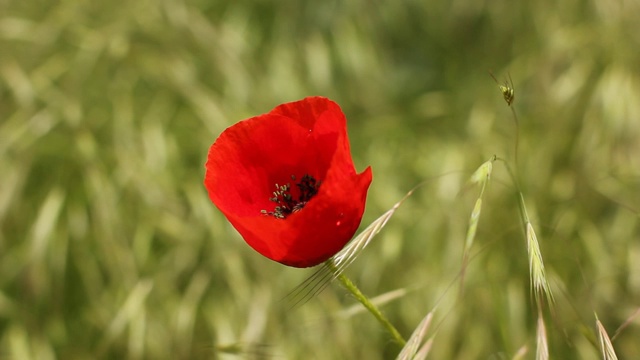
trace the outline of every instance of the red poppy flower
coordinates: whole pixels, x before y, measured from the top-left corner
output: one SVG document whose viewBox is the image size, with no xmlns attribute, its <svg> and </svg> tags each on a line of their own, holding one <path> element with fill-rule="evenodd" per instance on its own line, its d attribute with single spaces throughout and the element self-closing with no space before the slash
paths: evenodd
<svg viewBox="0 0 640 360">
<path fill-rule="evenodd" d="M 322 97 L 310 97 L 299 101 L 280 105 L 268 113 L 242 121 L 226 129 L 210 148 L 206 165 L 205 184 L 210 198 L 251 247 L 269 259 L 294 267 L 310 267 L 327 260 L 344 247 L 358 228 L 364 211 L 367 191 L 372 179 L 371 168 L 357 175 L 351 156 L 345 117 L 337 103 Z"/>
</svg>

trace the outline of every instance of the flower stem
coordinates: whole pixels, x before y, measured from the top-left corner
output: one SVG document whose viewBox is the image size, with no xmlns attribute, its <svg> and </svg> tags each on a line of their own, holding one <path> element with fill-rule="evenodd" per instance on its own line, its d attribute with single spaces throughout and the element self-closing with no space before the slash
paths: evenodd
<svg viewBox="0 0 640 360">
<path fill-rule="evenodd" d="M 368 311 L 372 313 L 375 317 L 392 336 L 396 343 L 402 346 L 406 345 L 406 341 L 399 332 L 374 304 L 367 298 L 351 280 L 342 273 L 339 274 L 334 264 L 329 261 L 327 264 L 329 269 L 335 274 L 337 274 L 337 278 L 348 291 L 352 293 L 355 297 Z"/>
</svg>

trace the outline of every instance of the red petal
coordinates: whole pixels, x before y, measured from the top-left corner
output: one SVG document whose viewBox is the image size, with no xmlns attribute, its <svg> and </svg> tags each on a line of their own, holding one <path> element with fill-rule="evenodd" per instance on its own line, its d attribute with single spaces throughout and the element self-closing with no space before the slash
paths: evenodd
<svg viewBox="0 0 640 360">
<path fill-rule="evenodd" d="M 223 132 L 210 149 L 206 168 L 205 183 L 212 201 L 223 213 L 244 238 L 247 243 L 264 256 L 287 265 L 299 267 L 313 266 L 328 259 L 341 249 L 351 238 L 359 225 L 364 210 L 366 195 L 372 176 L 369 168 L 359 175 L 355 171 L 350 153 L 346 129 L 346 120 L 338 105 L 326 98 L 312 97 L 296 102 L 280 105 L 267 114 L 248 119 L 232 126 Z M 276 184 L 291 183 L 291 175 L 302 176 L 306 173 L 323 182 L 318 193 L 300 212 L 292 214 L 285 219 L 279 219 L 261 214 L 261 210 L 272 210 L 275 204 L 269 201 Z"/>
</svg>

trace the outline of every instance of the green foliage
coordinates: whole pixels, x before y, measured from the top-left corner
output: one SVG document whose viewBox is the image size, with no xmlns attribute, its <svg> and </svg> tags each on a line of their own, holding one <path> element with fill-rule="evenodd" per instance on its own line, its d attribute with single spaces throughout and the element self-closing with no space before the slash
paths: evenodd
<svg viewBox="0 0 640 360">
<path fill-rule="evenodd" d="M 339 315 L 356 302 L 335 284 L 293 310 L 282 299 L 313 271 L 288 268 L 264 259 L 248 247 L 209 201 L 202 183 L 207 149 L 224 128 L 244 118 L 269 111 L 275 105 L 313 95 L 325 95 L 340 103 L 347 117 L 358 171 L 370 164 L 375 172 L 363 228 L 384 213 L 416 184 L 426 181 L 399 209 L 345 273 L 368 297 L 406 288 L 406 293 L 380 308 L 406 339 L 437 305 L 427 336 L 432 359 L 513 358 L 533 358 L 542 323 L 551 359 L 599 358 L 603 328 L 615 335 L 611 344 L 619 358 L 632 358 L 640 352 L 638 322 L 626 322 L 636 312 L 640 290 L 640 125 L 640 77 L 637 30 L 638 4 L 596 1 L 530 2 L 438 1 L 148 1 L 98 2 L 92 1 L 0 1 L 0 358 L 37 359 L 147 358 L 154 359 L 219 358 L 231 353 L 250 358 L 394 359 L 401 350 L 370 314 Z M 470 255 L 460 282 L 470 217 L 479 193 L 464 186 L 474 170 L 495 154 L 514 165 L 514 117 L 488 71 L 500 80 L 511 75 L 519 127 L 519 153 L 515 169 L 537 244 L 536 258 L 544 259 L 545 291 L 554 291 L 554 310 L 539 313 L 530 290 L 529 258 L 514 183 L 502 162 L 494 162 L 490 182 L 482 196 L 482 214 L 474 225 Z M 599 314 L 598 329 L 593 326 L 593 312 Z"/>
</svg>

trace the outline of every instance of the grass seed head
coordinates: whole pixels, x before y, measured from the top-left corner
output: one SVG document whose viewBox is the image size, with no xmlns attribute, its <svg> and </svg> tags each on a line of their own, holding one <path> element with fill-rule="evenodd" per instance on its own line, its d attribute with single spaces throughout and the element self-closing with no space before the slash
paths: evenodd
<svg viewBox="0 0 640 360">
<path fill-rule="evenodd" d="M 596 326 L 598 334 L 598 337 L 603 360 L 616 360 L 618 359 L 612 344 L 611 340 L 608 335 L 605 328 L 599 320 L 596 313 Z"/>
<path fill-rule="evenodd" d="M 529 265 L 531 284 L 536 301 L 539 306 L 542 302 L 543 295 L 546 298 L 550 305 L 553 303 L 553 297 L 546 274 L 543 260 L 536 234 L 533 227 L 530 222 L 526 222 L 526 231 L 527 247 L 529 259 Z"/>
</svg>

